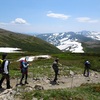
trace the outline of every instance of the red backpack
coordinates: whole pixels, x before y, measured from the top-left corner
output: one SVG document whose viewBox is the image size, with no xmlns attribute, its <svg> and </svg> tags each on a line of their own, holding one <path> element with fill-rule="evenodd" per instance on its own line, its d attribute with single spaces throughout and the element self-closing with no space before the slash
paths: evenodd
<svg viewBox="0 0 100 100">
<path fill-rule="evenodd" d="M 20 60 L 20 69 L 22 69 L 23 68 L 23 64 L 22 64 L 24 60 Z"/>
</svg>

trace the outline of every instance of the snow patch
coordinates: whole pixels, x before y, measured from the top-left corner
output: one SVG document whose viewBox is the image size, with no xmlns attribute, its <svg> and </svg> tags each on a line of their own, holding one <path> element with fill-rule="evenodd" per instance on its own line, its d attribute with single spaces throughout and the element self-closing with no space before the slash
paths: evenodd
<svg viewBox="0 0 100 100">
<path fill-rule="evenodd" d="M 66 51 L 64 50 L 68 51 L 69 50 L 73 53 L 84 53 L 83 49 L 82 44 L 76 41 L 73 41 L 69 40 L 64 42 L 62 42 L 64 43 L 56 47 L 63 51 Z"/>
<path fill-rule="evenodd" d="M 0 47 L 0 52 L 7 53 L 21 53 L 22 52 L 20 48 L 16 48 L 6 47 Z"/>
<path fill-rule="evenodd" d="M 52 57 L 49 55 L 40 55 L 38 56 L 28 56 L 28 60 L 29 62 L 39 59 L 39 58 L 50 59 Z M 26 58 L 24 57 L 23 57 L 18 60 L 19 61 L 24 60 Z"/>
</svg>

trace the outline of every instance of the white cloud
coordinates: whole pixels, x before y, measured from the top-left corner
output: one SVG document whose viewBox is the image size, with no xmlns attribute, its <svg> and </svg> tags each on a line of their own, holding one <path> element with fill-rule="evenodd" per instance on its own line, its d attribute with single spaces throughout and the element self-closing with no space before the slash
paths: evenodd
<svg viewBox="0 0 100 100">
<path fill-rule="evenodd" d="M 65 20 L 69 18 L 71 16 L 67 15 L 61 14 L 49 12 L 47 15 L 49 17 L 57 18 Z"/>
<path fill-rule="evenodd" d="M 87 17 L 78 17 L 80 18 L 76 18 L 78 22 L 82 22 L 86 23 L 84 22 L 91 23 L 96 23 L 100 21 L 96 20 L 92 20 L 91 18 Z"/>
<path fill-rule="evenodd" d="M 0 22 L 0 25 L 8 25 L 19 24 L 30 25 L 30 24 L 26 22 L 27 21 L 21 18 L 16 18 L 15 20 L 8 23 Z"/>
<path fill-rule="evenodd" d="M 27 24 L 26 20 L 25 20 L 21 18 L 16 18 L 15 20 L 10 23 L 19 24 Z"/>
<path fill-rule="evenodd" d="M 4 22 L 0 22 L 0 28 L 12 31 L 17 32 L 23 32 L 21 33 L 28 31 L 30 31 L 30 29 L 32 30 L 33 29 L 32 26 L 23 19 L 21 18 L 17 18 L 13 21 L 7 22 L 8 23 Z M 30 27 L 31 27 L 32 28 L 30 28 Z"/>
</svg>

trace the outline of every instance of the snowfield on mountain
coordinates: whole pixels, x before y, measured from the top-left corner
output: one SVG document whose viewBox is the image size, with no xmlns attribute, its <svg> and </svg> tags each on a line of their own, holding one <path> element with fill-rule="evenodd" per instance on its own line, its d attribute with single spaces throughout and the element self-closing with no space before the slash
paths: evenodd
<svg viewBox="0 0 100 100">
<path fill-rule="evenodd" d="M 76 53 L 84 53 L 84 48 L 83 44 L 85 44 L 88 49 L 88 47 L 90 48 L 99 47 L 100 43 L 100 32 L 88 31 L 82 31 L 78 32 L 68 32 L 52 33 L 36 34 L 35 36 L 44 40 L 52 44 L 64 52 L 67 51 L 69 51 L 73 53 L 73 52 Z"/>
</svg>

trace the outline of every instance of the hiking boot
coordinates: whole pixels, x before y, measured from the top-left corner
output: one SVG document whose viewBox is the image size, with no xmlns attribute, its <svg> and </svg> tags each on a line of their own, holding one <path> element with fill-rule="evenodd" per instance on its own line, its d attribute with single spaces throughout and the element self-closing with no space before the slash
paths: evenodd
<svg viewBox="0 0 100 100">
<path fill-rule="evenodd" d="M 11 89 L 13 87 L 10 86 L 8 87 L 7 88 L 7 89 Z"/>
<path fill-rule="evenodd" d="M 30 84 L 27 82 L 25 82 L 25 84 Z"/>
<path fill-rule="evenodd" d="M 0 86 L 0 90 L 2 87 L 3 86 Z"/>
<path fill-rule="evenodd" d="M 22 83 L 20 83 L 20 85 L 25 85 Z"/>
<path fill-rule="evenodd" d="M 54 81 L 52 82 L 55 84 L 58 82 Z"/>
</svg>

